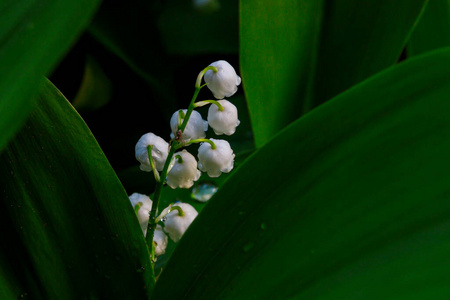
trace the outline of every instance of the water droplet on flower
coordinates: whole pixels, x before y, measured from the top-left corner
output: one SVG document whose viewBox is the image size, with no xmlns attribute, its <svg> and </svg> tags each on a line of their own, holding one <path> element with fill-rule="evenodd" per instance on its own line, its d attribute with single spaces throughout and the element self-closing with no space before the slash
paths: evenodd
<svg viewBox="0 0 450 300">
<path fill-rule="evenodd" d="M 165 222 L 167 219 L 167 217 L 164 217 L 160 220 L 163 222 Z"/>
<path fill-rule="evenodd" d="M 243 251 L 246 252 L 250 251 L 253 247 L 254 245 L 254 244 L 253 242 L 249 242 L 243 247 Z"/>
<path fill-rule="evenodd" d="M 205 202 L 209 200 L 218 190 L 218 186 L 212 183 L 206 182 L 205 183 L 201 183 L 195 186 L 192 190 L 191 197 L 196 200 L 200 202 Z"/>
</svg>

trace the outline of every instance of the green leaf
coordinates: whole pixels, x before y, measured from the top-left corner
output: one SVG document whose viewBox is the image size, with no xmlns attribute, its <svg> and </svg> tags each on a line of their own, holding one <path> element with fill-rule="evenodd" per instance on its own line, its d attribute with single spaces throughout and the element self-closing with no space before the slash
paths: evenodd
<svg viewBox="0 0 450 300">
<path fill-rule="evenodd" d="M 254 133 L 256 146 L 259 147 L 270 139 L 275 133 L 300 116 L 302 107 L 302 98 L 306 93 L 308 81 L 311 75 L 318 46 L 318 38 L 320 30 L 323 6 L 323 0 L 299 1 L 288 1 L 282 0 L 270 1 L 246 0 L 240 2 L 240 55 L 241 73 Z"/>
<path fill-rule="evenodd" d="M 1 16 L 0 21 L 0 63 L 2 70 L 0 77 L 0 150 L 4 148 L 8 142 L 20 127 L 33 107 L 33 100 L 32 95 L 37 91 L 42 75 L 48 74 L 69 48 L 90 19 L 100 0 L 75 0 L 71 1 L 41 0 L 20 1 L 14 0 L 5 0 L 0 5 Z"/>
<path fill-rule="evenodd" d="M 54 86 L 48 81 L 43 84 L 36 108 L 23 128 L 0 156 L 0 217 L 4 223 L 1 230 L 0 262 L 1 272 L 8 274 L 8 280 L 21 288 L 21 294 L 25 293 L 32 299 L 144 299 L 152 287 L 149 257 L 147 248 L 138 222 L 124 190 L 100 148 L 81 118 Z M 4 291 L 9 286 L 0 286 L 0 290 Z M 0 281 L 1 285 L 6 285 L 5 281 Z"/>
<path fill-rule="evenodd" d="M 412 35 L 408 45 L 408 56 L 413 56 L 417 55 L 440 48 L 450 46 L 450 0 L 431 0 L 428 4 L 421 18 Z"/>
<path fill-rule="evenodd" d="M 396 62 L 426 1 L 422 0 L 372 0 L 368 1 L 350 0 L 319 1 L 315 0 L 293 1 L 265 1 L 249 0 L 241 2 L 240 55 L 243 80 L 254 130 L 256 145 L 260 147 L 284 127 L 296 119 L 303 113 L 328 100 L 345 90 Z"/>
<path fill-rule="evenodd" d="M 447 279 L 450 275 L 450 218 L 449 185 L 450 121 L 448 117 L 450 88 L 450 49 L 410 60 L 379 74 L 342 94 L 296 121 L 248 159 L 223 186 L 194 222 L 176 249 L 156 285 L 153 298 L 180 299 L 442 299 L 448 297 L 449 289 Z"/>
</svg>

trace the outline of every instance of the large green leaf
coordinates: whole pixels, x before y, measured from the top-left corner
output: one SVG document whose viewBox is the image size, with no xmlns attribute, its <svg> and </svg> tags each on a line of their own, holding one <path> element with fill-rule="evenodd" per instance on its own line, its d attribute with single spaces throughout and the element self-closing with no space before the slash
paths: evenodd
<svg viewBox="0 0 450 300">
<path fill-rule="evenodd" d="M 348 0 L 319 1 L 315 0 L 291 1 L 269 1 L 248 0 L 241 1 L 240 58 L 244 85 L 254 130 L 256 145 L 260 147 L 284 127 L 305 112 L 396 62 L 426 1 L 427 0 L 372 0 L 368 1 Z"/>
<path fill-rule="evenodd" d="M 450 0 L 431 0 L 427 6 L 422 17 L 414 30 L 408 45 L 408 56 L 413 56 L 424 53 L 428 51 L 435 50 L 439 48 L 450 46 Z"/>
<path fill-rule="evenodd" d="M 0 156 L 0 215 L 3 222 L 1 231 L 0 260 L 1 273 L 8 274 L 6 281 L 0 280 L 0 293 L 17 293 L 19 286 L 21 295 L 25 293 L 32 299 L 143 299 L 152 288 L 148 251 L 139 225 L 123 188 L 98 145 L 81 118 L 54 86 L 47 80 L 43 86 L 35 109 L 21 131 Z"/>
<path fill-rule="evenodd" d="M 323 7 L 323 0 L 290 1 L 282 0 L 270 1 L 246 0 L 240 2 L 240 56 L 241 72 L 254 133 L 256 146 L 259 147 L 270 139 L 275 133 L 300 116 L 302 105 L 301 97 L 306 94 L 309 79 L 314 66 Z"/>
<path fill-rule="evenodd" d="M 198 217 L 179 244 L 156 285 L 153 299 L 429 299 L 445 299 L 450 293 L 447 279 L 450 275 L 450 184 L 450 121 L 448 117 L 450 88 L 450 49 L 410 60 L 373 77 L 299 119 L 249 158 L 223 186 Z"/>
<path fill-rule="evenodd" d="M 49 73 L 56 63 L 63 55 L 71 45 L 82 29 L 86 26 L 100 0 L 72 0 L 68 1 L 46 0 L 7 0 L 0 3 L 0 63 L 2 70 L 0 77 L 0 150 L 4 148 L 9 140 L 22 125 L 33 106 L 32 96 L 37 89 L 42 75 Z"/>
</svg>

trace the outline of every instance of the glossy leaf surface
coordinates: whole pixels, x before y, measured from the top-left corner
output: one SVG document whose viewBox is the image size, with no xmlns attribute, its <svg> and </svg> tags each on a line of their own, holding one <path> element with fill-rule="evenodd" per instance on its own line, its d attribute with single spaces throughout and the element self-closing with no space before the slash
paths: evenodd
<svg viewBox="0 0 450 300">
<path fill-rule="evenodd" d="M 240 54 L 243 82 L 254 130 L 256 145 L 260 147 L 283 128 L 306 112 L 396 62 L 424 6 L 425 0 L 402 0 L 398 1 L 382 0 L 361 1 L 357 0 L 309 1 L 267 1 L 247 0 L 241 1 Z"/>
<path fill-rule="evenodd" d="M 39 0 L 20 1 L 16 0 L 5 0 L 0 5 L 0 63 L 2 70 L 0 77 L 0 150 L 4 148 L 8 142 L 20 127 L 33 107 L 33 95 L 37 90 L 41 76 L 48 74 L 69 48 L 89 21 L 100 0 L 77 0 L 73 1 Z"/>
<path fill-rule="evenodd" d="M 202 212 L 181 241 L 157 283 L 154 298 L 181 299 L 445 299 L 449 292 L 447 279 L 450 274 L 450 218 L 449 185 L 450 121 L 448 117 L 450 88 L 450 51 L 440 51 L 401 64 L 373 77 L 299 119 L 249 158 L 223 186 Z"/>
<path fill-rule="evenodd" d="M 423 14 L 412 35 L 408 45 L 408 56 L 413 56 L 444 47 L 450 47 L 450 0 L 430 0 Z"/>
<path fill-rule="evenodd" d="M 2 273 L 8 274 L 6 281 L 0 280 L 0 290 L 8 300 L 11 294 L 16 293 L 15 298 L 25 294 L 32 299 L 144 299 L 152 287 L 147 248 L 136 217 L 123 188 L 100 148 L 82 119 L 50 82 L 46 81 L 37 100 L 37 106 L 21 131 L 0 156 L 0 215 L 4 224 L 0 232 L 5 242 L 0 244 L 0 265 Z"/>
</svg>

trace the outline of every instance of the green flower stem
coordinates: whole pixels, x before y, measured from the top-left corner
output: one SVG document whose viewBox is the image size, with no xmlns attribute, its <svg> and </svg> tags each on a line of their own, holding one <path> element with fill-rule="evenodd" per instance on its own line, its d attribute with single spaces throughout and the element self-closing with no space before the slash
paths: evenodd
<svg viewBox="0 0 450 300">
<path fill-rule="evenodd" d="M 153 278 L 155 278 L 154 274 L 155 258 L 155 254 L 154 250 L 153 241 L 154 234 L 157 224 L 155 219 L 163 185 L 165 182 L 167 175 L 169 166 L 176 149 L 178 142 L 174 141 L 169 151 L 168 156 L 163 169 L 160 176 L 160 181 L 156 185 L 155 191 L 153 195 L 153 201 L 152 208 L 150 212 L 148 227 L 146 238 L 147 245 L 149 250 L 151 254 L 150 260 L 152 265 L 152 270 Z"/>
<path fill-rule="evenodd" d="M 152 171 L 153 171 L 156 182 L 159 182 L 160 180 L 159 172 L 156 169 L 152 155 L 152 153 L 153 145 L 148 145 L 150 146 L 147 146 L 149 160 L 151 165 Z"/>
<path fill-rule="evenodd" d="M 134 210 L 137 217 L 138 217 L 138 212 L 141 207 L 143 204 L 142 202 L 139 202 L 135 205 Z"/>
<path fill-rule="evenodd" d="M 175 152 L 179 147 L 179 141 L 173 140 L 166 160 L 162 171 L 160 175 L 160 180 L 157 182 L 154 194 L 153 195 L 153 201 L 152 208 L 150 212 L 148 228 L 146 238 L 147 246 L 151 254 L 152 276 L 155 280 L 155 252 L 153 244 L 153 239 L 155 230 L 157 225 L 156 220 L 157 211 L 161 195 L 162 189 L 167 177 L 169 167 Z M 183 132 L 187 125 L 189 119 L 192 112 L 195 107 L 195 101 L 198 95 L 201 88 L 206 85 L 201 85 L 202 78 L 206 71 L 211 70 L 214 72 L 217 72 L 217 68 L 210 66 L 200 72 L 197 78 L 194 94 L 192 98 L 182 124 L 178 129 L 179 131 Z"/>
<path fill-rule="evenodd" d="M 214 104 L 218 107 L 219 111 L 223 111 L 224 109 L 223 107 L 218 101 L 214 100 L 202 100 L 204 101 L 200 101 L 195 103 L 195 107 L 201 107 L 208 104 Z"/>
<path fill-rule="evenodd" d="M 178 162 L 179 164 L 183 163 L 183 160 L 181 156 L 180 155 L 176 155 L 175 158 Z"/>
<path fill-rule="evenodd" d="M 176 210 L 178 211 L 178 215 L 180 216 L 184 216 L 185 215 L 184 212 L 181 207 L 177 206 L 172 206 L 171 209 L 171 211 Z"/>
<path fill-rule="evenodd" d="M 209 66 L 200 72 L 197 78 L 195 87 L 198 88 L 202 87 L 201 86 L 201 82 L 204 75 L 208 70 L 212 70 L 215 73 L 219 72 L 218 71 L 216 67 L 212 66 Z"/>
<path fill-rule="evenodd" d="M 195 140 L 190 140 L 190 141 L 182 145 L 185 146 L 195 143 L 207 142 L 208 143 L 211 145 L 211 149 L 216 149 L 216 146 L 214 142 L 208 139 L 193 139 Z"/>
</svg>

